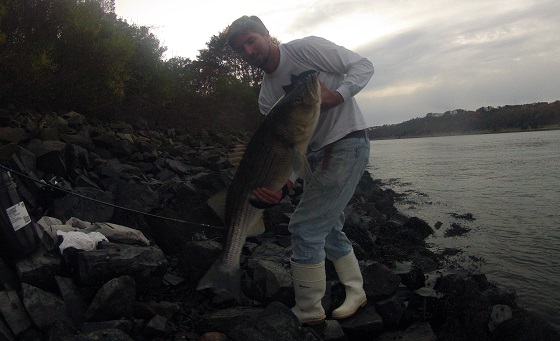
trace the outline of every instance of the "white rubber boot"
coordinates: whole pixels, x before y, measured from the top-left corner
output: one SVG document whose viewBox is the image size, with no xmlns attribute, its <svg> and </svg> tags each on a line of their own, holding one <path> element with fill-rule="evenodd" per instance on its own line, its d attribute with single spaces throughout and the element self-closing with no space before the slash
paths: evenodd
<svg viewBox="0 0 560 341">
<path fill-rule="evenodd" d="M 363 280 L 358 261 L 353 251 L 350 252 L 350 253 L 333 262 L 336 271 L 340 281 L 345 287 L 346 298 L 343 304 L 332 312 L 332 317 L 335 319 L 342 319 L 347 318 L 355 314 L 360 307 L 364 307 L 367 303 L 367 298 L 363 286 Z"/>
<path fill-rule="evenodd" d="M 301 264 L 291 261 L 291 269 L 294 288 L 296 305 L 292 308 L 292 312 L 297 316 L 302 324 L 317 324 L 323 322 L 326 317 L 324 309 L 321 302 L 326 290 L 326 282 L 325 265 L 324 261 L 318 264 Z"/>
</svg>

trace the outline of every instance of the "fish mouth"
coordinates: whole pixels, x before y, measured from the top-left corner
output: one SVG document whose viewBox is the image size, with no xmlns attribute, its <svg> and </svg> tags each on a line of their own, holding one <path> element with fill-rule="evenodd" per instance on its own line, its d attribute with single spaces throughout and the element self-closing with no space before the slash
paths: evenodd
<svg viewBox="0 0 560 341">
<path fill-rule="evenodd" d="M 318 78 L 319 73 L 317 71 L 306 76 L 305 80 L 306 82 L 306 86 L 307 90 L 314 102 L 319 101 L 321 98 L 321 94 L 320 89 L 321 89 Z"/>
<path fill-rule="evenodd" d="M 296 76 L 292 74 L 292 84 L 283 87 L 285 94 L 284 98 L 291 98 L 295 96 L 303 98 L 305 103 L 309 105 L 316 105 L 321 99 L 321 87 L 320 82 L 318 79 L 319 72 L 315 70 L 309 70 L 303 72 Z"/>
<path fill-rule="evenodd" d="M 296 77 L 300 78 L 292 85 L 298 88 L 304 93 L 306 93 L 305 97 L 307 98 L 306 102 L 313 104 L 317 103 L 317 101 L 321 99 L 321 87 L 319 81 L 319 72 L 314 70 L 310 70 L 303 72 L 298 76 Z"/>
</svg>

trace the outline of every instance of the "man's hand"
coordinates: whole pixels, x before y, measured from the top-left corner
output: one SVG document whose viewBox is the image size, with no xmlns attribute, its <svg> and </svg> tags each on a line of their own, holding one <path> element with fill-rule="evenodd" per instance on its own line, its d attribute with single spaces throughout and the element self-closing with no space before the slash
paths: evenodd
<svg viewBox="0 0 560 341">
<path fill-rule="evenodd" d="M 330 90 L 326 87 L 324 85 L 321 81 L 320 83 L 321 89 L 321 97 L 322 101 L 321 106 L 321 112 L 324 112 L 333 108 L 343 103 L 344 101 L 343 97 L 342 96 L 339 92 Z"/>
<path fill-rule="evenodd" d="M 254 190 L 253 189 L 253 194 L 257 200 L 263 203 L 268 204 L 275 204 L 279 203 L 282 198 L 282 190 L 275 192 L 267 188 L 261 187 Z"/>
<path fill-rule="evenodd" d="M 252 193 L 259 202 L 268 205 L 274 205 L 279 203 L 292 189 L 293 184 L 289 179 L 285 185 L 286 189 L 281 189 L 277 191 L 273 191 L 267 188 L 261 187 L 254 189 Z"/>
</svg>

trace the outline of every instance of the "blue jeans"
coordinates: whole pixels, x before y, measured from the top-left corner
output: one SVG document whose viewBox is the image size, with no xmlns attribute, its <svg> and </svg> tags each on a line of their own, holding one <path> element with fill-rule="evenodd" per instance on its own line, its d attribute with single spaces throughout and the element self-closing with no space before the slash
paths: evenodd
<svg viewBox="0 0 560 341">
<path fill-rule="evenodd" d="M 331 260 L 336 260 L 348 254 L 352 249 L 352 245 L 342 230 L 345 219 L 343 211 L 350 200 L 369 160 L 370 142 L 366 137 L 342 139 L 317 151 L 308 153 L 308 160 L 313 171 L 313 178 L 305 184 L 304 193 L 290 220 L 289 229 L 291 233 L 292 249 L 292 260 L 297 263 L 304 264 L 317 264 L 323 261 L 326 257 Z"/>
</svg>

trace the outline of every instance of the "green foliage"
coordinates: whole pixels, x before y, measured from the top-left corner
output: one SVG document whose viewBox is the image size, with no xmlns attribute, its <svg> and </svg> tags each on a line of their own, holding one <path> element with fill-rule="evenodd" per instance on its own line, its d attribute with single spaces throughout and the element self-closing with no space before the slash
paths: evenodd
<svg viewBox="0 0 560 341">
<path fill-rule="evenodd" d="M 210 113 L 210 119 L 218 124 L 213 127 L 219 129 L 222 125 L 239 128 L 241 122 L 249 123 L 248 129 L 255 128 L 261 118 L 256 101 L 262 77 L 262 71 L 250 65 L 241 59 L 226 43 L 225 30 L 216 35 L 212 36 L 205 49 L 199 51 L 198 59 L 192 65 L 192 69 L 195 74 L 195 85 L 197 93 L 204 99 L 203 103 L 206 112 Z"/>
<path fill-rule="evenodd" d="M 440 114 L 429 113 L 423 118 L 416 118 L 399 124 L 370 128 L 370 138 L 392 138 L 424 136 L 493 132 L 525 130 L 529 129 L 560 128 L 560 100 L 552 103 L 538 103 L 519 105 L 509 105 L 497 108 L 489 107 L 482 107 L 473 112 L 460 109 Z"/>
<path fill-rule="evenodd" d="M 4 3 L 2 2 L 0 2 L 0 23 L 3 21 L 6 14 L 6 7 Z M 0 46 L 6 43 L 6 35 L 0 29 Z"/>
<path fill-rule="evenodd" d="M 115 98 L 107 98 L 108 92 L 104 85 L 111 81 L 111 77 L 120 77 L 119 73 L 115 73 L 123 59 L 112 59 L 124 55 L 120 44 L 114 43 L 119 34 L 115 27 L 114 14 L 106 12 L 100 7 L 101 1 L 39 0 L 7 0 L 6 5 L 6 19 L 1 22 L 1 30 L 6 34 L 6 43 L 0 46 L 1 63 L 0 76 L 7 86 L 7 91 L 1 99 L 26 105 L 30 104 L 45 107 L 68 108 L 90 112 L 100 103 L 113 103 Z M 105 7 L 111 8 L 113 1 L 105 1 Z M 102 96 L 106 101 L 98 101 Z"/>
<path fill-rule="evenodd" d="M 211 38 L 207 49 L 200 51 L 199 59 L 194 61 L 184 58 L 163 59 L 165 49 L 148 27 L 132 25 L 116 16 L 114 0 L 0 0 L 0 104 L 12 103 L 21 106 L 32 106 L 48 110 L 75 110 L 91 116 L 129 120 L 143 117 L 151 122 L 178 127 L 208 127 L 253 128 L 260 117 L 256 102 L 261 73 L 245 64 L 226 46 L 223 32 Z"/>
<path fill-rule="evenodd" d="M 163 59 L 165 49 L 148 27 L 130 24 L 115 15 L 115 0 L 0 0 L 0 105 L 11 103 L 21 107 L 35 107 L 42 110 L 74 110 L 95 117 L 133 121 L 142 116 L 149 122 L 176 127 L 220 129 L 254 129 L 262 118 L 258 110 L 257 99 L 263 72 L 245 63 L 226 43 L 225 30 L 211 37 L 205 49 L 200 50 L 196 60 L 181 58 Z M 397 137 L 493 131 L 512 129 L 533 129 L 560 124 L 560 102 L 496 108 L 484 107 L 474 111 L 457 110 L 440 114 L 431 114 L 396 125 L 371 128 L 372 138 Z"/>
<path fill-rule="evenodd" d="M 256 89 L 260 89 L 260 84 L 263 74 L 261 70 L 243 61 L 233 49 L 227 44 L 225 30 L 216 35 L 212 36 L 210 40 L 207 44 L 208 48 L 200 51 L 198 58 L 203 64 L 202 66 L 215 69 L 219 75 L 232 77 Z"/>
</svg>

